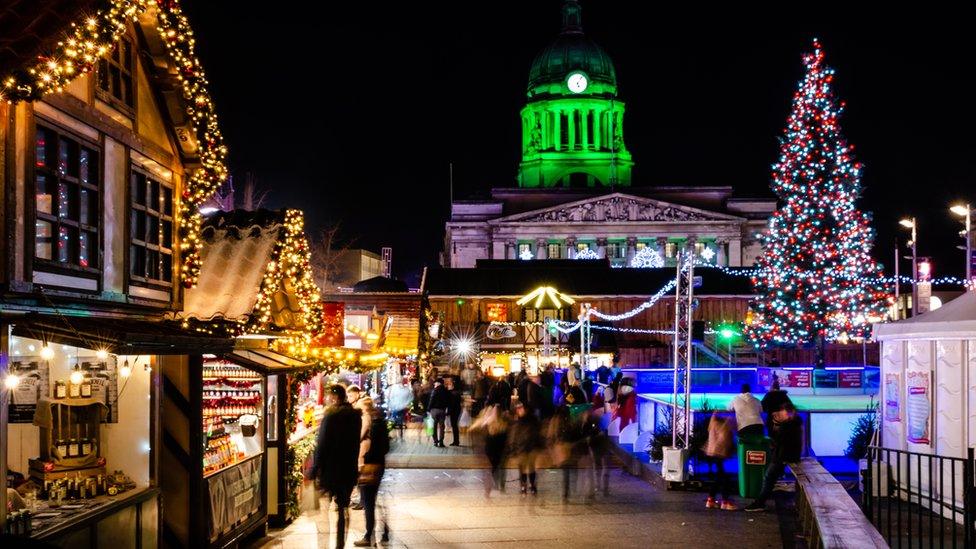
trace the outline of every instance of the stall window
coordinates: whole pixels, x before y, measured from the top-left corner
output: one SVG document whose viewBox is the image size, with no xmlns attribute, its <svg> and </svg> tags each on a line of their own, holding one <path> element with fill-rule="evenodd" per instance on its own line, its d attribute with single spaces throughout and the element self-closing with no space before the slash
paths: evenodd
<svg viewBox="0 0 976 549">
<path fill-rule="evenodd" d="M 134 106 L 133 69 L 133 46 L 131 41 L 123 36 L 111 51 L 99 60 L 98 66 L 96 87 L 99 97 L 117 106 L 122 106 L 130 111 Z"/>
<path fill-rule="evenodd" d="M 99 267 L 100 187 L 100 151 L 94 146 L 45 126 L 38 125 L 35 134 L 34 182 L 35 196 L 35 209 L 34 258 L 41 264 L 76 267 L 94 271 Z"/>
<path fill-rule="evenodd" d="M 171 285 L 174 242 L 173 222 L 174 194 L 172 187 L 134 168 L 130 176 L 131 190 L 130 251 L 130 273 L 134 280 L 161 285 Z"/>
<path fill-rule="evenodd" d="M 535 258 L 532 250 L 532 245 L 529 243 L 518 243 L 518 258 L 526 260 Z"/>
</svg>

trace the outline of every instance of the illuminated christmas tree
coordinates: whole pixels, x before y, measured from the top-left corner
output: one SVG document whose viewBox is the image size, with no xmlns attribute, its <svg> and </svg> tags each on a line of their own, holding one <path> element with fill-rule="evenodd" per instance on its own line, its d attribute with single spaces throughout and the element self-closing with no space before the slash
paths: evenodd
<svg viewBox="0 0 976 549">
<path fill-rule="evenodd" d="M 814 343 L 817 349 L 816 365 L 823 365 L 823 342 L 864 335 L 870 320 L 881 319 L 888 304 L 888 295 L 880 278 L 880 269 L 870 255 L 874 236 L 869 217 L 854 206 L 859 195 L 862 165 L 852 158 L 852 147 L 843 138 L 838 122 L 844 103 L 836 100 L 832 87 L 834 71 L 825 65 L 820 43 L 814 39 L 813 52 L 803 56 L 806 74 L 794 96 L 792 109 L 781 145 L 779 161 L 772 166 L 772 188 L 783 205 L 769 220 L 767 232 L 761 236 L 764 250 L 752 280 L 757 297 L 753 303 L 746 335 L 756 345 Z"/>
</svg>

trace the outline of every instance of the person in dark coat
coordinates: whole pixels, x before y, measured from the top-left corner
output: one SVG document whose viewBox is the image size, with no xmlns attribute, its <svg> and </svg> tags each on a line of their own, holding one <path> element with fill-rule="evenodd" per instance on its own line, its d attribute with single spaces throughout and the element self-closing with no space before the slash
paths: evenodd
<svg viewBox="0 0 976 549">
<path fill-rule="evenodd" d="M 435 447 L 444 447 L 445 419 L 450 403 L 450 394 L 444 386 L 441 379 L 437 379 L 434 384 L 434 388 L 430 395 L 427 408 L 433 419 L 434 425 L 434 429 L 433 438 Z"/>
<path fill-rule="evenodd" d="M 540 376 L 528 376 L 519 392 L 519 400 L 528 410 L 532 414 L 541 419 L 543 410 L 546 406 L 545 399 L 545 394 L 540 384 Z"/>
<path fill-rule="evenodd" d="M 803 451 L 803 425 L 792 403 L 785 403 L 781 409 L 773 413 L 773 421 L 777 427 L 770 429 L 770 435 L 772 439 L 771 458 L 765 474 L 762 491 L 755 501 L 743 510 L 747 511 L 764 511 L 766 502 L 773 490 L 778 479 L 785 471 L 786 465 L 799 462 Z"/>
<path fill-rule="evenodd" d="M 787 403 L 793 404 L 785 390 L 781 390 L 778 376 L 774 374 L 772 384 L 770 390 L 764 396 L 761 401 L 762 411 L 767 414 L 767 423 L 770 423 L 770 415 L 776 411 L 782 409 L 783 405 Z"/>
<path fill-rule="evenodd" d="M 496 404 L 500 406 L 503 411 L 508 411 L 511 404 L 512 388 L 510 384 L 506 381 L 504 377 L 500 377 L 489 390 L 488 405 L 492 405 Z"/>
<path fill-rule="evenodd" d="M 362 414 L 348 403 L 345 390 L 341 385 L 334 384 L 329 387 L 327 396 L 328 406 L 317 435 L 317 440 L 312 469 L 312 476 L 317 480 L 319 488 L 335 501 L 338 509 L 336 548 L 344 547 L 348 509 L 352 492 L 358 481 L 358 467 Z"/>
<path fill-rule="evenodd" d="M 507 446 L 508 453 L 518 463 L 520 483 L 520 491 L 523 496 L 527 493 L 527 482 L 533 495 L 537 493 L 535 463 L 538 451 L 542 446 L 541 428 L 539 419 L 522 403 L 518 402 L 515 406 L 515 420 L 509 428 Z"/>
<path fill-rule="evenodd" d="M 459 436 L 460 432 L 459 421 L 462 410 L 462 398 L 461 393 L 457 388 L 453 377 L 448 377 L 445 381 L 445 389 L 448 394 L 447 416 L 449 417 L 452 431 L 452 441 L 451 446 L 459 446 Z M 443 434 L 440 440 L 443 446 Z"/>
</svg>

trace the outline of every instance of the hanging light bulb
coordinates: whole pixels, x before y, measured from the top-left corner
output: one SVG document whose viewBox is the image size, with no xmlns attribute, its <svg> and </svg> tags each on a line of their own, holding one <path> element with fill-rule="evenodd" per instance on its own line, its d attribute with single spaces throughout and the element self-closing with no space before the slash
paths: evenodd
<svg viewBox="0 0 976 549">
<path fill-rule="evenodd" d="M 76 363 L 73 370 L 69 377 L 71 383 L 75 385 L 79 385 L 83 382 L 84 378 L 84 374 L 80 368 L 80 364 Z"/>
<path fill-rule="evenodd" d="M 40 355 L 43 360 L 49 360 L 53 359 L 55 354 L 53 349 L 50 345 L 45 343 L 43 347 L 42 347 L 40 351 Z"/>
<path fill-rule="evenodd" d="M 12 390 L 16 389 L 19 384 L 20 380 L 19 376 L 15 374 L 8 374 L 4 381 L 4 384 L 7 389 Z"/>
<path fill-rule="evenodd" d="M 96 351 L 96 357 L 100 360 L 106 360 L 108 357 L 108 351 L 104 349 L 100 349 Z"/>
<path fill-rule="evenodd" d="M 119 373 L 120 377 L 124 378 L 128 378 L 131 374 L 131 367 L 129 363 L 128 359 L 125 359 L 124 363 L 119 369 Z"/>
</svg>

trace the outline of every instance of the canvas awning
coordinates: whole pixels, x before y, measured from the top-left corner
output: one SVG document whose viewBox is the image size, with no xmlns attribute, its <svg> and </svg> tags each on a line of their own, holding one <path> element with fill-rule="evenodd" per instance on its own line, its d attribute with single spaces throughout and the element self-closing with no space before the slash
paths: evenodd
<svg viewBox="0 0 976 549">
<path fill-rule="evenodd" d="M 151 355 L 218 354 L 231 351 L 235 344 L 234 339 L 192 332 L 161 321 L 144 319 L 62 316 L 31 313 L 12 321 L 12 335 L 89 349 L 103 349 L 116 355 Z"/>
<path fill-rule="evenodd" d="M 879 340 L 892 339 L 968 338 L 976 338 L 976 291 L 967 291 L 957 298 L 950 301 L 936 310 L 903 320 L 889 323 L 874 325 L 874 337 Z"/>
<path fill-rule="evenodd" d="M 227 360 L 254 370 L 266 375 L 285 374 L 310 368 L 315 363 L 308 363 L 273 351 L 261 349 L 239 349 L 221 355 Z"/>
</svg>

